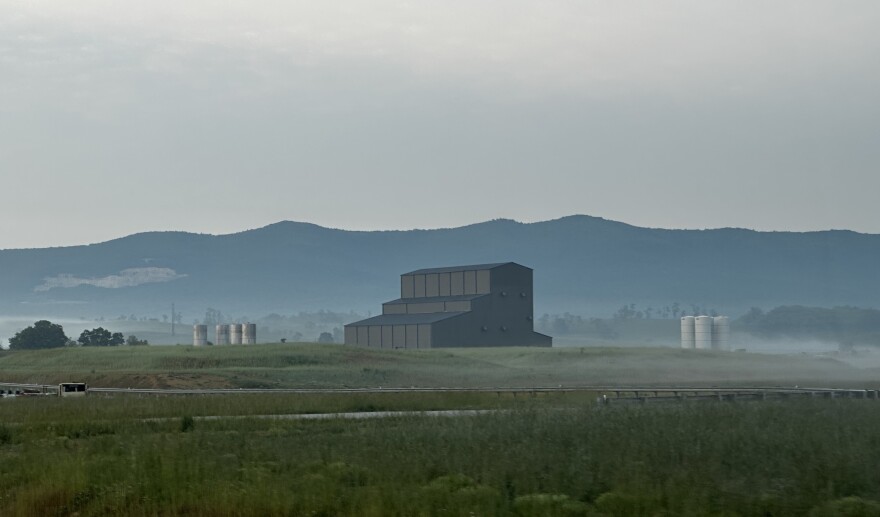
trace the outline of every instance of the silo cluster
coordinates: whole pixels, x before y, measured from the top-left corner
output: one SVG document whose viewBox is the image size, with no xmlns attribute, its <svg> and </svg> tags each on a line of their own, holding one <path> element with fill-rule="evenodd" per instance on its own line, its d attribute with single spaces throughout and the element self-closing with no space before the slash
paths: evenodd
<svg viewBox="0 0 880 517">
<path fill-rule="evenodd" d="M 193 330 L 193 342 L 194 346 L 206 346 L 208 341 L 207 336 L 207 325 L 194 325 Z"/>
<path fill-rule="evenodd" d="M 243 324 L 224 324 L 216 325 L 216 345 L 256 344 L 256 324 L 248 323 Z M 194 346 L 204 346 L 208 344 L 208 326 L 197 324 L 193 326 L 193 342 Z"/>
<path fill-rule="evenodd" d="M 712 338 L 713 348 L 716 348 L 727 351 L 731 350 L 730 341 L 730 331 L 729 318 L 726 316 L 718 316 L 713 319 Z"/>
<path fill-rule="evenodd" d="M 685 349 L 699 349 L 730 350 L 730 333 L 729 318 L 725 316 L 718 316 L 714 317 L 703 315 L 699 316 L 686 316 L 681 318 L 681 347 Z"/>
<path fill-rule="evenodd" d="M 226 345 L 230 344 L 230 325 L 221 324 L 216 326 L 216 339 L 215 344 L 220 345 Z"/>
<path fill-rule="evenodd" d="M 242 330 L 242 344 L 249 345 L 256 344 L 256 324 L 249 323 L 241 324 Z"/>
<path fill-rule="evenodd" d="M 229 324 L 230 334 L 230 344 L 236 345 L 237 343 L 238 345 L 242 344 L 242 324 Z"/>
<path fill-rule="evenodd" d="M 686 349 L 695 348 L 695 317 L 691 316 L 686 316 L 681 318 L 681 347 Z"/>
</svg>

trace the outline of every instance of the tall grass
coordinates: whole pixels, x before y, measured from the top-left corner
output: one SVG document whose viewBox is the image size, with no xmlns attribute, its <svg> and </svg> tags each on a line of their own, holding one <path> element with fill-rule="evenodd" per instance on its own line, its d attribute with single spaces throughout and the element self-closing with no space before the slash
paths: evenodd
<svg viewBox="0 0 880 517">
<path fill-rule="evenodd" d="M 6 427 L 7 438 L 0 442 L 0 515 L 105 515 L 109 514 L 164 515 L 627 515 L 831 515 L 854 508 L 868 516 L 880 498 L 880 407 L 871 400 L 805 400 L 782 402 L 596 408 L 573 403 L 568 409 L 542 409 L 539 404 L 520 409 L 472 417 L 444 418 L 406 417 L 359 421 L 289 421 L 250 419 L 204 420 L 179 418 L 147 421 L 137 418 L 139 398 L 128 411 L 114 410 L 112 417 L 96 422 L 62 413 L 54 421 L 46 415 Z"/>
</svg>

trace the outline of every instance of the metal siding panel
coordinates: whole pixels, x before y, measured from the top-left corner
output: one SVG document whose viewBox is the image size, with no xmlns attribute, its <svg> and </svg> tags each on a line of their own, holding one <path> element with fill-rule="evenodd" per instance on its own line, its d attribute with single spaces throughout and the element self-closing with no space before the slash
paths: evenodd
<svg viewBox="0 0 880 517">
<path fill-rule="evenodd" d="M 382 343 L 381 332 L 381 326 L 370 326 L 368 334 L 369 346 L 374 347 L 381 348 Z"/>
<path fill-rule="evenodd" d="M 410 298 L 414 296 L 414 283 L 412 275 L 401 275 L 401 298 Z"/>
<path fill-rule="evenodd" d="M 444 302 L 432 302 L 430 303 L 413 303 L 407 304 L 407 312 L 410 314 L 418 314 L 431 313 L 444 312 Z"/>
<path fill-rule="evenodd" d="M 445 302 L 445 312 L 466 312 L 471 310 L 471 303 L 468 301 L 457 301 L 453 302 Z"/>
<path fill-rule="evenodd" d="M 421 297 L 425 297 L 425 275 L 414 275 L 414 297 L 418 298 Z"/>
<path fill-rule="evenodd" d="M 464 271 L 464 294 L 469 295 L 476 294 L 477 289 L 476 285 L 476 271 Z"/>
<path fill-rule="evenodd" d="M 438 275 L 438 296 L 450 296 L 450 273 L 442 273 Z"/>
<path fill-rule="evenodd" d="M 357 327 L 357 344 L 363 346 L 368 346 L 368 327 L 364 326 L 359 326 L 361 327 Z"/>
<path fill-rule="evenodd" d="M 405 327 L 406 337 L 405 335 L 406 348 L 418 348 L 418 341 L 417 337 L 418 329 L 418 325 L 406 325 Z"/>
<path fill-rule="evenodd" d="M 452 272 L 450 276 L 450 291 L 452 296 L 460 295 L 464 295 L 464 287 L 463 272 Z"/>
<path fill-rule="evenodd" d="M 479 270 L 476 274 L 476 294 L 486 294 L 490 293 L 490 270 Z"/>
<path fill-rule="evenodd" d="M 382 348 L 393 348 L 393 343 L 392 332 L 393 326 L 381 326 L 382 331 L 382 335 L 381 344 Z"/>
<path fill-rule="evenodd" d="M 405 325 L 393 325 L 393 348 L 405 348 L 406 338 Z"/>
<path fill-rule="evenodd" d="M 384 304 L 383 307 L 383 314 L 405 314 L 407 310 L 407 304 Z"/>
<path fill-rule="evenodd" d="M 425 293 L 426 297 L 435 297 L 439 296 L 439 280 L 437 274 L 429 274 L 425 276 Z"/>
<path fill-rule="evenodd" d="M 357 327 L 345 327 L 344 331 L 345 333 L 345 345 L 357 345 Z"/>
<path fill-rule="evenodd" d="M 431 348 L 431 324 L 418 325 L 418 348 Z"/>
</svg>

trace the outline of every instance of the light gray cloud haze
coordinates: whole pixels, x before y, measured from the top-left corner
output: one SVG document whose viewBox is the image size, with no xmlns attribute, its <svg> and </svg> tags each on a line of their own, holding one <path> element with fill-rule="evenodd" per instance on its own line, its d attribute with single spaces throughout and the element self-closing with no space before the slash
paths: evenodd
<svg viewBox="0 0 880 517">
<path fill-rule="evenodd" d="M 646 226 L 699 228 L 725 226 L 796 230 L 842 228 L 879 233 L 880 103 L 880 4 L 868 1 L 552 1 L 335 2 L 79 1 L 6 1 L 0 10 L 0 247 L 60 245 L 104 240 L 137 231 L 174 229 L 224 234 L 288 218 L 353 229 L 455 226 L 497 217 L 536 220 L 583 212 Z"/>
<path fill-rule="evenodd" d="M 186 277 L 186 274 L 180 274 L 169 268 L 146 267 L 144 268 L 131 268 L 125 269 L 116 274 L 93 278 L 83 278 L 70 274 L 62 274 L 45 278 L 43 283 L 34 288 L 34 292 L 43 292 L 58 288 L 73 288 L 85 285 L 109 289 L 114 289 L 137 286 L 152 283 L 163 283 Z"/>
</svg>

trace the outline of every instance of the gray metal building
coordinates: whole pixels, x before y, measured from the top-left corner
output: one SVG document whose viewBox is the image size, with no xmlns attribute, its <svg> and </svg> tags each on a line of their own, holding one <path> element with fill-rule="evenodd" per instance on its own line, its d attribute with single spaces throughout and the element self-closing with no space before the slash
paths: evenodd
<svg viewBox="0 0 880 517">
<path fill-rule="evenodd" d="M 418 348 L 512 346 L 551 346 L 553 338 L 533 331 L 533 292 L 532 269 L 512 262 L 503 263 L 424 269 L 401 274 L 401 298 L 383 304 L 382 315 L 345 325 L 345 344 L 381 348 Z"/>
</svg>

